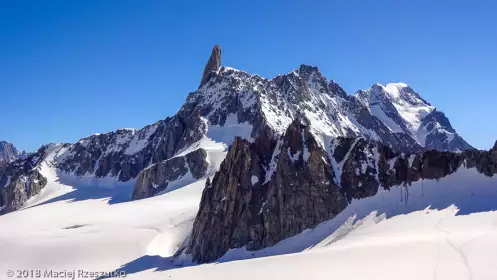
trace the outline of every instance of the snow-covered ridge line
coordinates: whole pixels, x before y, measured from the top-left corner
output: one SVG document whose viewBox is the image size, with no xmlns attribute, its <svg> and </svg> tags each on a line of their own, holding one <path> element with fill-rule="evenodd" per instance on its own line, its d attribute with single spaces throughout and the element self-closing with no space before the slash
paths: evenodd
<svg viewBox="0 0 497 280">
<path fill-rule="evenodd" d="M 303 65 L 287 73 L 268 79 L 229 67 L 221 67 L 219 45 L 202 84 L 197 90 L 189 94 L 184 104 L 175 115 L 140 129 L 119 129 L 113 132 L 96 134 L 81 139 L 57 157 L 55 165 L 61 176 L 70 176 L 90 184 L 107 185 L 118 185 L 125 182 L 133 182 L 141 171 L 154 164 L 175 157 L 178 153 L 189 149 L 205 137 L 228 147 L 236 136 L 266 146 L 265 153 L 272 153 L 280 138 L 295 119 L 299 119 L 309 127 L 309 131 L 324 150 L 328 151 L 330 140 L 339 137 L 360 137 L 381 141 L 397 151 L 417 151 L 434 148 L 438 150 L 462 151 L 469 147 L 455 132 L 444 115 L 435 110 L 407 85 L 402 83 L 373 86 L 362 99 L 359 95 L 349 96 L 335 81 L 328 81 L 316 66 Z M 369 98 L 374 97 L 381 115 L 371 110 Z M 415 122 L 407 123 L 406 118 L 419 116 Z M 269 165 L 267 171 L 269 178 L 273 171 Z M 306 148 L 302 153 L 307 159 Z"/>
<path fill-rule="evenodd" d="M 61 170 L 68 173 L 74 173 L 78 176 L 117 177 L 119 181 L 125 181 L 136 177 L 139 171 L 123 174 L 120 169 L 114 171 L 108 167 L 102 169 L 102 164 L 108 164 L 111 157 L 122 166 L 129 164 L 136 165 L 136 162 L 146 160 L 139 168 L 144 168 L 157 161 L 157 156 L 151 156 L 160 146 L 165 131 L 158 133 L 161 127 L 167 127 L 166 130 L 185 125 L 183 120 L 174 122 L 175 118 L 183 119 L 194 112 L 199 112 L 208 122 L 204 125 L 209 127 L 210 138 L 230 144 L 234 136 L 240 136 L 247 140 L 253 139 L 267 127 L 270 133 L 276 138 L 281 135 L 295 118 L 300 118 L 310 125 L 312 133 L 317 137 L 352 137 L 363 136 L 370 139 L 389 140 L 379 135 L 376 127 L 367 124 L 368 120 L 362 119 L 361 108 L 356 108 L 357 101 L 355 96 L 347 96 L 336 83 L 334 88 L 329 85 L 327 80 L 319 71 L 317 67 L 302 65 L 297 69 L 268 79 L 229 67 L 223 67 L 204 85 L 188 97 L 186 103 L 175 116 L 140 129 L 119 129 L 113 132 L 95 134 L 80 140 L 58 159 L 62 163 Z M 411 130 L 406 134 L 421 146 L 426 143 L 426 134 L 441 133 L 450 143 L 461 139 L 437 123 L 423 134 Z M 397 100 L 404 95 L 403 91 L 410 88 L 404 83 L 390 83 L 385 86 L 377 85 L 373 86 L 381 89 Z M 379 118 L 390 129 L 390 133 L 400 133 L 416 125 L 396 124 L 397 120 L 387 119 L 385 113 Z M 163 144 L 173 146 L 179 139 L 179 135 L 175 138 Z M 464 147 L 457 146 L 449 149 L 464 150 Z M 82 160 L 93 162 L 88 167 Z M 161 160 L 166 159 L 172 155 L 165 155 Z M 336 93 L 337 87 L 341 90 L 340 94 Z M 415 124 L 420 127 L 420 119 Z M 189 145 L 185 143 L 181 148 L 185 148 Z M 369 111 L 375 116 L 374 109 Z"/>
<path fill-rule="evenodd" d="M 323 135 L 334 137 L 344 136 L 349 137 L 358 135 L 388 143 L 396 150 L 420 151 L 424 149 L 434 149 L 448 151 L 460 151 L 473 148 L 456 134 L 446 117 L 405 83 L 374 84 L 370 90 L 362 90 L 351 96 L 347 94 L 335 81 L 330 82 L 319 72 L 319 68 L 302 64 L 298 69 L 267 79 L 228 67 L 222 67 L 217 76 L 213 77 L 196 95 L 210 94 L 214 91 L 218 101 L 228 95 L 236 99 L 241 94 L 243 98 L 238 100 L 244 109 L 260 110 L 269 127 L 280 136 L 295 117 L 305 119 L 311 126 L 316 136 Z M 255 100 L 258 106 L 253 107 Z M 369 113 L 364 113 L 365 108 Z"/>
<path fill-rule="evenodd" d="M 390 83 L 384 86 L 380 84 L 374 84 L 371 89 L 358 91 L 354 96 L 360 103 L 369 108 L 372 115 L 376 117 L 393 133 L 399 133 L 407 137 L 421 147 L 432 149 L 448 151 L 466 150 L 473 148 L 456 134 L 450 123 L 443 113 L 439 111 L 424 99 L 410 87 L 406 84 L 402 83 Z"/>
</svg>

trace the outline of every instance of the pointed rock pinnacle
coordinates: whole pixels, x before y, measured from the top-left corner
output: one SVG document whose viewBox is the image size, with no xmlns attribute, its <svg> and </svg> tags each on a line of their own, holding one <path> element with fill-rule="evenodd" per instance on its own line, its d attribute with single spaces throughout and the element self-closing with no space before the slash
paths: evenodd
<svg viewBox="0 0 497 280">
<path fill-rule="evenodd" d="M 213 73 L 219 71 L 219 70 L 221 66 L 221 46 L 218 44 L 214 46 L 214 47 L 207 63 L 204 69 L 204 70 L 201 82 L 199 86 L 199 88 L 203 86 L 211 78 Z"/>
</svg>

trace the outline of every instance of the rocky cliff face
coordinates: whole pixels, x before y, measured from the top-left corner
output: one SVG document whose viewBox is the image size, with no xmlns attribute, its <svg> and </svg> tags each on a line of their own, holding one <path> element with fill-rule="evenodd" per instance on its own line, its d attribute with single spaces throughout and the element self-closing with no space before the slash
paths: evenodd
<svg viewBox="0 0 497 280">
<path fill-rule="evenodd" d="M 109 133 L 95 135 L 85 138 L 74 144 L 63 154 L 57 160 L 57 167 L 60 172 L 72 174 L 76 176 L 113 177 L 123 182 L 134 178 L 145 168 L 154 163 L 170 158 L 180 150 L 201 139 L 206 129 L 205 124 L 197 111 L 187 105 L 174 117 L 163 120 L 139 130 L 124 129 Z"/>
<path fill-rule="evenodd" d="M 206 159 L 207 153 L 204 149 L 200 148 L 183 156 L 174 157 L 167 160 L 156 163 L 145 169 L 138 176 L 134 189 L 132 197 L 133 200 L 145 198 L 153 196 L 163 191 L 176 181 L 184 178 L 189 181 L 197 180 L 206 175 L 208 164 Z"/>
<path fill-rule="evenodd" d="M 42 175 L 41 170 L 43 164 L 47 165 L 54 163 L 47 160 L 47 156 L 55 151 L 65 146 L 63 145 L 48 144 L 43 146 L 36 152 L 31 154 L 24 159 L 19 159 L 7 165 L 0 167 L 0 214 L 4 214 L 21 208 L 28 199 L 40 192 L 43 187 L 47 184 L 47 178 Z"/>
<path fill-rule="evenodd" d="M 216 260 L 232 248 L 245 247 L 249 250 L 257 250 L 269 246 L 332 218 L 342 211 L 353 200 L 374 196 L 380 188 L 407 187 L 413 182 L 420 180 L 440 179 L 462 168 L 475 168 L 484 176 L 494 176 L 497 172 L 497 148 L 487 152 L 472 150 L 461 153 L 442 152 L 433 150 L 417 153 L 396 153 L 387 145 L 361 137 L 351 138 L 335 138 L 323 146 L 316 139 L 310 127 L 298 121 L 294 121 L 276 144 L 270 159 L 258 150 L 257 145 L 238 138 L 232 144 L 225 160 L 211 182 L 208 181 L 203 193 L 199 210 L 191 235 L 185 247 L 178 251 L 190 254 L 195 262 L 208 262 Z"/>
<path fill-rule="evenodd" d="M 346 206 L 346 199 L 334 182 L 334 175 L 325 153 L 307 127 L 296 120 L 289 127 L 275 149 L 275 153 L 270 158 L 254 144 L 239 138 L 235 139 L 223 163 L 211 182 L 208 182 L 202 196 L 200 207 L 186 252 L 191 253 L 195 261 L 203 262 L 212 261 L 223 255 L 228 249 L 246 246 L 250 251 L 273 245 L 283 239 L 294 235 L 307 228 L 316 226 L 319 222 L 332 218 Z"/>
<path fill-rule="evenodd" d="M 0 165 L 2 164 L 9 163 L 16 160 L 19 156 L 19 154 L 17 150 L 13 144 L 4 141 L 0 141 Z"/>
</svg>

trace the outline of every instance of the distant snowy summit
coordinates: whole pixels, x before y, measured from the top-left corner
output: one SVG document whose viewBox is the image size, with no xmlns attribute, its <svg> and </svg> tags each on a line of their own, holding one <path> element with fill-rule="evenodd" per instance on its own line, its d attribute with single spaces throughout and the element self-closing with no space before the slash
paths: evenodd
<svg viewBox="0 0 497 280">
<path fill-rule="evenodd" d="M 411 150 L 422 149 L 431 149 L 443 151 L 459 152 L 473 148 L 465 140 L 458 135 L 446 116 L 425 100 L 409 86 L 403 83 L 390 83 L 385 86 L 378 84 L 373 85 L 371 89 L 358 91 L 353 97 L 360 103 L 368 108 L 374 118 L 378 119 L 387 129 L 388 134 L 394 134 L 408 143 L 406 148 L 411 148 Z M 389 143 L 388 137 L 383 137 L 381 141 Z M 377 133 L 382 130 L 378 127 L 373 129 Z M 391 146 L 395 148 L 398 143 L 392 142 Z M 400 147 L 395 150 L 401 150 L 405 147 Z"/>
</svg>

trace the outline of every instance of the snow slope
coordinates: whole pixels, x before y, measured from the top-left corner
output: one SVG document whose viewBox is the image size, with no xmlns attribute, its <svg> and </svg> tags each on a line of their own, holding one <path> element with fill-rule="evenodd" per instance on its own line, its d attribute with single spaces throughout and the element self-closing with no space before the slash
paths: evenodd
<svg viewBox="0 0 497 280">
<path fill-rule="evenodd" d="M 346 279 L 404 279 L 408 280 L 431 279 L 497 279 L 497 271 L 493 262 L 497 256 L 497 232 L 496 228 L 497 212 L 487 212 L 463 216 L 455 216 L 455 208 L 451 207 L 441 211 L 435 210 L 418 211 L 407 215 L 393 217 L 376 224 L 374 220 L 363 220 L 364 224 L 341 240 L 324 247 L 308 250 L 300 253 L 232 262 L 209 264 L 165 271 L 158 273 L 150 270 L 145 273 L 130 274 L 132 280 L 142 277 L 149 279 L 157 279 L 169 277 L 173 279 Z"/>
<path fill-rule="evenodd" d="M 131 260 L 144 255 L 168 256 L 172 254 L 189 232 L 196 214 L 205 179 L 172 192 L 148 199 L 124 203 L 109 204 L 112 194 L 105 189 L 97 188 L 92 189 L 93 198 L 85 197 L 81 199 L 71 186 L 62 186 L 56 182 L 51 181 L 44 192 L 35 198 L 39 202 L 44 202 L 35 207 L 29 207 L 0 217 L 2 228 L 0 235 L 0 279 L 4 279 L 5 272 L 9 269 L 24 269 L 59 270 L 86 269 L 94 271 L 111 270 Z M 53 200 L 54 196 L 65 197 L 60 200 Z"/>
<path fill-rule="evenodd" d="M 407 188 L 399 187 L 381 191 L 375 196 L 353 202 L 335 218 L 263 250 L 250 252 L 242 248 L 231 250 L 216 263 L 197 266 L 191 264 L 186 255 L 174 260 L 172 256 L 189 233 L 197 211 L 205 181 L 202 180 L 159 196 L 131 202 L 113 202 L 114 190 L 84 186 L 90 192 L 81 192 L 81 187 L 61 184 L 48 160 L 42 164 L 42 171 L 50 180 L 44 191 L 31 199 L 26 208 L 0 217 L 0 279 L 5 279 L 3 273 L 9 269 L 71 270 L 112 271 L 125 271 L 130 279 L 327 279 L 331 277 L 341 279 L 497 279 L 497 269 L 493 263 L 497 255 L 497 208 L 497 178 L 483 177 L 473 169 L 462 169 L 439 181 L 420 181 Z"/>
</svg>

